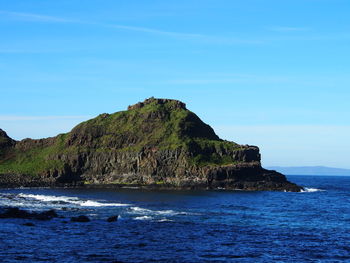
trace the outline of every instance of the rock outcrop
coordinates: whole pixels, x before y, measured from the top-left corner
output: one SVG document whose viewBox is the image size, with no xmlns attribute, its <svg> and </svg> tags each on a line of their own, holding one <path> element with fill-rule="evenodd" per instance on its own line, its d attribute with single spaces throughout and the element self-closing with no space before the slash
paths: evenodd
<svg viewBox="0 0 350 263">
<path fill-rule="evenodd" d="M 7 149 L 15 145 L 16 142 L 7 135 L 6 132 L 1 129 L 0 130 L 0 157 L 5 153 Z"/>
<path fill-rule="evenodd" d="M 27 139 L 20 141 L 15 141 L 8 137 L 4 131 L 0 130 L 0 186 L 30 186 L 85 185 L 131 185 L 149 185 L 166 188 L 218 188 L 252 190 L 275 190 L 300 191 L 301 187 L 287 181 L 284 175 L 261 168 L 259 148 L 255 146 L 241 145 L 220 139 L 210 126 L 201 121 L 199 117 L 187 109 L 185 104 L 176 100 L 150 98 L 144 101 L 128 107 L 128 111 L 123 111 L 112 114 L 102 114 L 95 118 L 77 125 L 71 132 L 51 138 L 36 140 Z"/>
<path fill-rule="evenodd" d="M 18 218 L 25 219 L 46 220 L 50 220 L 54 218 L 59 217 L 54 209 L 41 212 L 32 212 L 20 209 L 17 207 L 8 207 L 4 209 L 4 212 L 0 212 L 0 219 L 9 218 Z"/>
<path fill-rule="evenodd" d="M 88 217 L 84 215 L 79 215 L 81 216 L 73 217 L 72 216 L 71 221 L 74 222 L 89 222 L 91 221 Z"/>
</svg>

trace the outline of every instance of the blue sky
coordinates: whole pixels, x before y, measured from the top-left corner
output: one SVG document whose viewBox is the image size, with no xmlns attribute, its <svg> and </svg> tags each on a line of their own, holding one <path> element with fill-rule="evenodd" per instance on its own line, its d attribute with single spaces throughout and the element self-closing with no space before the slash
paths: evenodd
<svg viewBox="0 0 350 263">
<path fill-rule="evenodd" d="M 222 138 L 245 144 L 255 144 L 261 148 L 263 165 L 297 166 L 302 165 L 325 165 L 346 168 L 350 168 L 350 125 L 349 121 L 350 77 L 350 6 L 348 0 L 263 0 L 133 1 L 63 0 L 57 1 L 35 0 L 0 0 L 0 90 L 2 97 L 0 108 L 0 127 L 15 139 L 48 137 L 63 132 L 67 132 L 78 123 L 104 112 L 112 113 L 151 96 L 179 99 L 186 102 L 187 106 L 215 129 Z"/>
</svg>

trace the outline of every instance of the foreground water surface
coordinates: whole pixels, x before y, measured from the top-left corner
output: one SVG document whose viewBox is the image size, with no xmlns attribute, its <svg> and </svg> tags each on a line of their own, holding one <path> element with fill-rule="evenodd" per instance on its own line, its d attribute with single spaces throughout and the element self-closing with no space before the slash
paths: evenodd
<svg viewBox="0 0 350 263">
<path fill-rule="evenodd" d="M 0 262 L 198 262 L 350 262 L 350 177 L 332 176 L 288 176 L 289 180 L 306 187 L 307 191 L 302 193 L 274 192 L 212 191 L 152 191 L 136 189 L 97 189 L 0 189 L 0 207 L 14 206 L 33 211 L 40 211 L 54 208 L 62 218 L 55 218 L 49 221 L 43 221 L 24 219 L 0 219 Z M 70 222 L 70 216 L 86 215 L 92 220 L 86 223 Z M 112 215 L 119 215 L 118 221 L 110 223 L 105 220 Z M 34 223 L 34 227 L 22 225 L 29 222 Z"/>
</svg>

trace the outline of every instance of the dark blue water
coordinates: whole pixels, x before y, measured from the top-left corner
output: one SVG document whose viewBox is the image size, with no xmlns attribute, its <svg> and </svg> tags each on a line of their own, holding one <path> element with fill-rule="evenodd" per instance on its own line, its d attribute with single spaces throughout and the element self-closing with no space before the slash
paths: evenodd
<svg viewBox="0 0 350 263">
<path fill-rule="evenodd" d="M 0 262 L 169 262 L 350 262 L 350 177 L 331 176 L 289 176 L 290 180 L 309 188 L 309 192 L 299 193 L 277 192 L 203 191 L 150 191 L 134 189 L 111 190 L 51 189 L 24 189 L 0 190 L 0 206 L 19 206 L 24 209 L 42 211 L 53 207 L 63 218 L 55 218 L 50 221 L 38 221 L 26 219 L 0 219 Z M 69 222 L 69 217 L 86 214 L 92 222 L 84 223 Z M 107 217 L 119 214 L 119 221 L 111 223 L 106 222 Z M 28 222 L 32 222 L 36 226 L 23 226 Z"/>
</svg>

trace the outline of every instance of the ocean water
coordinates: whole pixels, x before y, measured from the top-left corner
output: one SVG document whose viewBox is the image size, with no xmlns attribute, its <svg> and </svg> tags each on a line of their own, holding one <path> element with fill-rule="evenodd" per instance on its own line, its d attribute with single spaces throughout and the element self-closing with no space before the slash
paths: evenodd
<svg viewBox="0 0 350 263">
<path fill-rule="evenodd" d="M 279 192 L 253 192 L 217 190 L 213 191 L 152 191 L 136 189 L 0 189 L 0 207 L 15 206 L 34 211 L 40 211 L 54 208 L 62 218 L 55 218 L 49 221 L 40 221 L 25 219 L 0 219 L 0 262 L 7 262 L 350 262 L 350 177 L 332 176 L 287 176 L 292 181 L 306 187 L 306 191 L 301 193 Z M 92 221 L 87 223 L 70 222 L 70 216 L 87 215 Z M 119 215 L 118 221 L 110 223 L 105 220 L 112 215 Z M 35 226 L 23 226 L 29 222 Z"/>
</svg>

